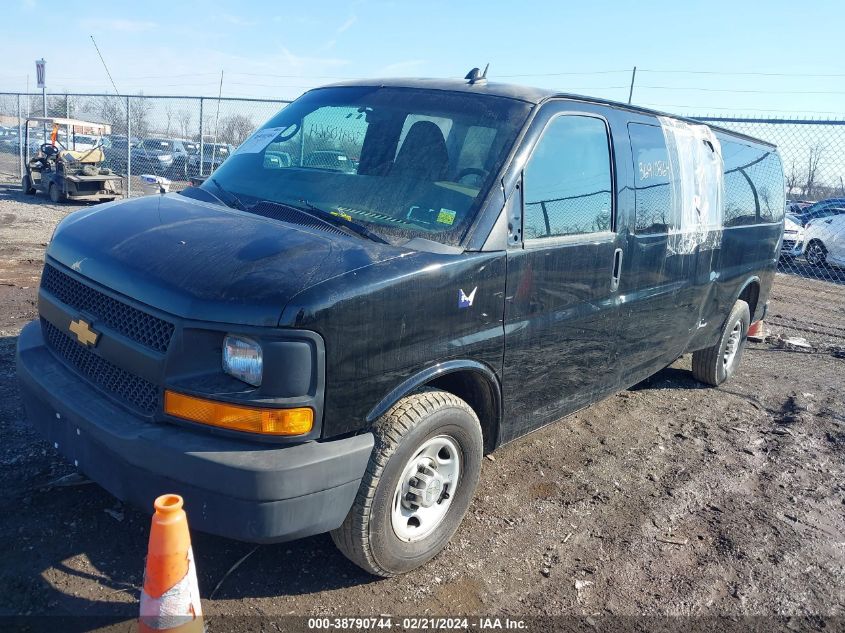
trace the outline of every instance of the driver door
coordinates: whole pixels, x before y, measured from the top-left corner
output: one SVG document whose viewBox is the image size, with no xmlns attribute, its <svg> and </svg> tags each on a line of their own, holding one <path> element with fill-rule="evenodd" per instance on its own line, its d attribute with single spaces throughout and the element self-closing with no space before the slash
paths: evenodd
<svg viewBox="0 0 845 633">
<path fill-rule="evenodd" d="M 617 291 L 624 244 L 614 228 L 615 195 L 610 130 L 607 121 L 597 112 L 576 104 L 549 105 L 541 132 L 527 160 L 522 176 L 522 243 L 511 247 L 508 252 L 505 322 L 506 349 L 504 359 L 505 417 L 508 421 L 507 439 L 512 439 L 589 404 L 606 394 L 615 385 L 611 366 L 615 352 L 618 323 Z"/>
</svg>

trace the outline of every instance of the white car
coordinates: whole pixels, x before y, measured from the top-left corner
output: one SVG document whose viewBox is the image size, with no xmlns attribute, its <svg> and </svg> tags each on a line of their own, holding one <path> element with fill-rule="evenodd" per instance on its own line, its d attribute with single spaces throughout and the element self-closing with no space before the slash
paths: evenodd
<svg viewBox="0 0 845 633">
<path fill-rule="evenodd" d="M 805 258 L 810 265 L 822 266 L 827 264 L 845 267 L 845 215 L 838 215 L 813 220 L 804 227 L 804 240 L 800 247 Z"/>
<path fill-rule="evenodd" d="M 803 242 L 804 228 L 800 223 L 796 217 L 790 214 L 786 214 L 784 218 L 784 232 L 781 250 L 782 254 L 792 256 L 796 245 Z"/>
</svg>

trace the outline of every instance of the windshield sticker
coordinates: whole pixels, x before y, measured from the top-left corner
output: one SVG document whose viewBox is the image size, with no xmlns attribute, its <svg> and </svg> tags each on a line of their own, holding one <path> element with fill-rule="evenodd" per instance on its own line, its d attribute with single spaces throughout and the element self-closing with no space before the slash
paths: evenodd
<svg viewBox="0 0 845 633">
<path fill-rule="evenodd" d="M 258 153 L 264 150 L 286 127 L 274 127 L 260 130 L 257 131 L 238 148 L 238 153 Z"/>
<path fill-rule="evenodd" d="M 451 225 L 454 223 L 456 216 L 456 212 L 445 208 L 441 208 L 437 216 L 436 221 L 441 224 Z"/>
<path fill-rule="evenodd" d="M 336 210 L 338 211 L 332 211 L 330 212 L 332 215 L 340 217 L 348 221 L 352 221 L 352 216 L 345 212 L 340 210 Z"/>
<path fill-rule="evenodd" d="M 474 301 L 475 296 L 477 289 L 477 285 L 468 295 L 462 290 L 464 289 L 459 289 L 458 300 L 458 308 L 467 308 L 472 306 Z"/>
</svg>

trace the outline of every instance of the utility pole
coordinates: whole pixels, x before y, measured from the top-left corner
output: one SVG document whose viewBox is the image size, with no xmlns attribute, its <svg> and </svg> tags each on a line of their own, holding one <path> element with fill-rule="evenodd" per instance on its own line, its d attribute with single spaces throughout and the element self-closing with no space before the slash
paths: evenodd
<svg viewBox="0 0 845 633">
<path fill-rule="evenodd" d="M 632 95 L 634 87 L 635 80 L 637 67 L 635 65 L 633 68 L 630 86 L 629 92 L 628 103 L 630 105 L 632 101 Z"/>
<path fill-rule="evenodd" d="M 46 88 L 46 62 L 43 58 L 39 60 L 36 60 L 36 71 L 38 87 L 42 88 L 42 97 L 43 117 L 46 119 L 48 115 L 47 111 Z M 43 125 L 43 134 L 42 143 L 46 143 L 47 124 L 44 120 Z"/>
</svg>

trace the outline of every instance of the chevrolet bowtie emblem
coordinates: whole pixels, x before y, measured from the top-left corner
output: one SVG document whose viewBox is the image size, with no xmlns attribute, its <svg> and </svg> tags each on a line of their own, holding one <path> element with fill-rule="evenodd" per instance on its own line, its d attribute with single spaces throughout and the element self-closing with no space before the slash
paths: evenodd
<svg viewBox="0 0 845 633">
<path fill-rule="evenodd" d="M 76 335 L 78 342 L 86 346 L 94 346 L 97 344 L 100 334 L 91 328 L 90 324 L 80 318 L 80 319 L 71 322 L 69 326 L 69 331 Z"/>
</svg>

